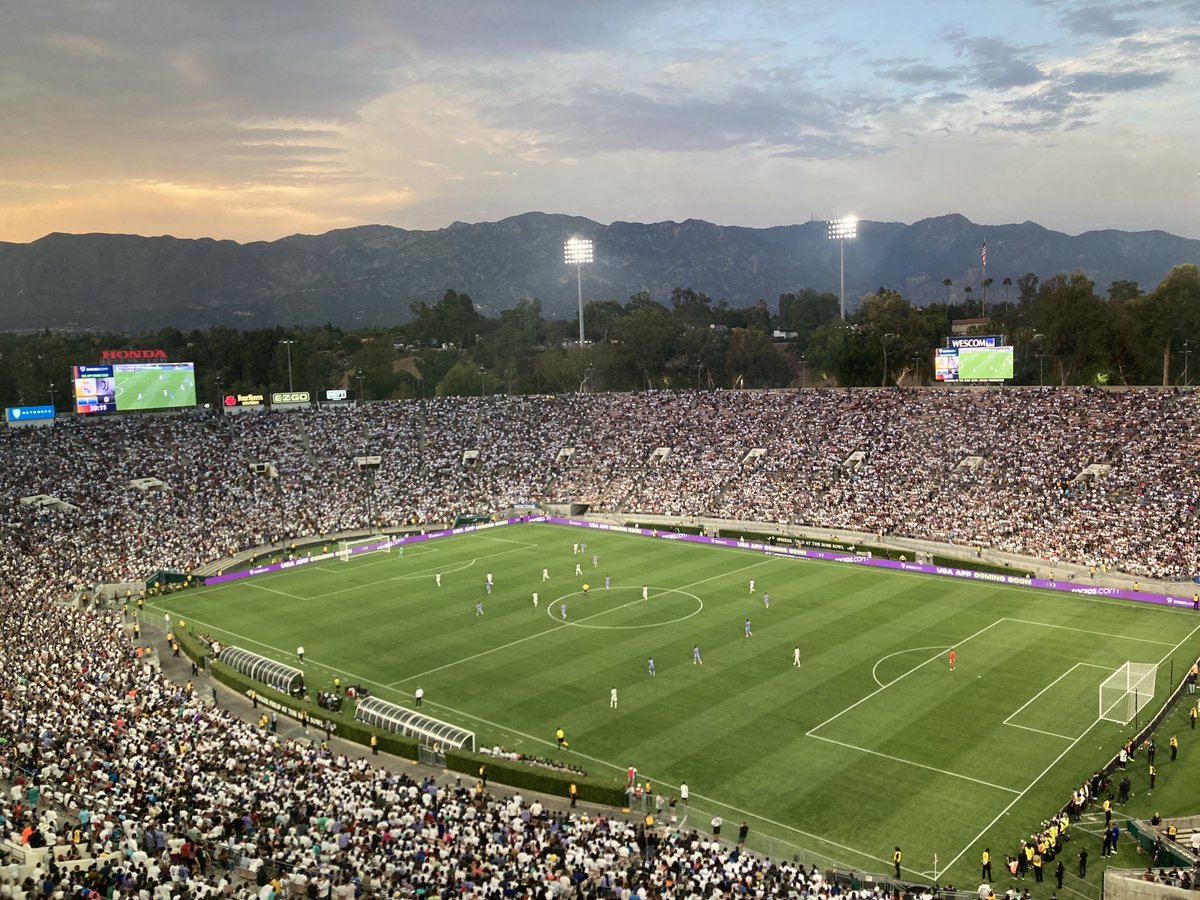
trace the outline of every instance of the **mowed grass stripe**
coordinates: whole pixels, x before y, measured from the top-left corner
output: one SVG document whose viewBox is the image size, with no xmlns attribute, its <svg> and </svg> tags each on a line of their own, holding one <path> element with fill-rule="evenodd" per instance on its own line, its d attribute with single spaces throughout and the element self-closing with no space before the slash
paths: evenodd
<svg viewBox="0 0 1200 900">
<path fill-rule="evenodd" d="M 890 572 L 549 525 L 530 525 L 444 539 L 406 551 L 268 576 L 260 583 L 304 600 L 236 584 L 163 598 L 166 608 L 242 635 L 250 649 L 276 647 L 287 662 L 304 643 L 310 687 L 318 689 L 338 670 L 364 678 L 380 695 L 403 701 L 420 681 L 431 713 L 476 730 L 482 742 L 553 753 L 553 728 L 566 728 L 574 757 L 593 772 L 616 772 L 631 764 L 666 785 L 687 779 L 695 797 L 721 803 L 726 817 L 758 815 L 754 828 L 815 851 L 886 861 L 893 843 L 902 843 L 913 872 L 929 868 L 932 851 L 948 859 L 992 821 L 985 838 L 996 848 L 1026 833 L 1105 757 L 1124 728 L 1093 724 L 1096 699 L 1084 679 L 1045 693 L 1035 706 L 1039 721 L 1081 722 L 1086 738 L 1001 817 L 1013 797 L 1000 788 L 1025 790 L 1069 742 L 1003 724 L 1004 719 L 1075 664 L 1118 666 L 1126 658 L 1163 657 L 1194 623 L 1181 613 L 1119 602 Z M 833 718 L 818 734 L 876 751 L 876 756 L 805 734 Z M 568 596 L 568 625 L 556 621 L 558 596 Z M 958 646 L 959 672 L 947 672 L 945 651 Z M 953 879 L 965 882 L 972 874 L 968 853 Z M 683 617 L 696 603 L 671 590 L 695 594 L 704 609 Z M 699 643 L 705 666 L 692 666 L 691 647 Z M 607 708 L 610 687 L 619 690 L 620 709 Z M 497 582 L 491 598 L 482 589 L 489 570 Z M 791 648 L 801 645 L 803 666 L 791 666 Z M 653 586 L 651 600 L 637 603 L 643 583 Z M 648 655 L 656 657 L 658 678 L 646 674 Z M 743 638 L 744 618 L 753 620 L 755 638 Z M 1191 648 L 1174 652 L 1179 674 Z M 571 554 L 574 542 L 588 543 L 586 555 Z M 592 587 L 587 599 L 576 594 L 585 579 Z M 533 610 L 529 594 L 541 594 L 541 609 Z M 474 616 L 475 600 L 483 600 L 485 616 Z M 603 591 L 604 574 L 612 575 L 613 591 Z M 434 587 L 434 571 L 443 572 L 443 588 Z M 682 621 L 662 625 L 664 611 Z"/>
</svg>

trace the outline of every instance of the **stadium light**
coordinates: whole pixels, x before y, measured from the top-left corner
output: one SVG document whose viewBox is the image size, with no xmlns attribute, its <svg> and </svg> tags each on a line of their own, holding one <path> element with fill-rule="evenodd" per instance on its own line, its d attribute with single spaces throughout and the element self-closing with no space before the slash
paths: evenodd
<svg viewBox="0 0 1200 900">
<path fill-rule="evenodd" d="M 857 235 L 857 218 L 842 218 L 828 221 L 828 239 L 839 241 L 840 271 L 840 282 L 839 307 L 841 320 L 845 320 L 845 289 L 844 266 L 844 248 L 846 239 L 855 239 Z"/>
<path fill-rule="evenodd" d="M 577 272 L 578 307 L 579 323 L 579 343 L 582 348 L 584 342 L 584 320 L 582 299 L 581 272 L 583 263 L 589 264 L 593 262 L 593 242 L 589 239 L 574 237 L 564 242 L 564 260 L 566 264 L 576 266 Z"/>
<path fill-rule="evenodd" d="M 52 409 L 56 409 L 56 386 L 54 382 L 49 382 L 49 390 L 48 392 L 50 396 Z"/>
<path fill-rule="evenodd" d="M 289 339 L 287 340 L 281 340 L 280 343 L 286 346 L 287 350 L 288 378 L 289 392 L 294 392 L 292 363 L 291 354 L 291 346 L 297 343 L 297 341 Z"/>
<path fill-rule="evenodd" d="M 1182 346 L 1181 352 L 1184 358 L 1184 365 L 1183 376 L 1184 386 L 1188 386 L 1190 383 L 1188 372 L 1188 367 L 1189 357 L 1192 351 L 1190 348 L 1189 342 L 1186 338 Z"/>
<path fill-rule="evenodd" d="M 479 368 L 480 380 L 480 393 L 479 395 L 480 401 L 477 407 L 476 425 L 478 430 L 481 425 L 481 416 L 485 391 L 486 368 L 480 364 Z"/>
</svg>

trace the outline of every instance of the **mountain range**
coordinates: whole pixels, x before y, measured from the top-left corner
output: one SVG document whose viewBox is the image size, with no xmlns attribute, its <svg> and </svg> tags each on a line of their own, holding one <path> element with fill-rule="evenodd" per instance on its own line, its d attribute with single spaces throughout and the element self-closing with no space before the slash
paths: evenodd
<svg viewBox="0 0 1200 900">
<path fill-rule="evenodd" d="M 449 288 L 468 295 L 490 317 L 524 299 L 540 298 L 545 316 L 575 318 L 577 269 L 563 262 L 563 240 L 577 235 L 594 241 L 594 261 L 581 269 L 583 300 L 625 300 L 642 291 L 665 303 L 674 287 L 690 288 L 738 308 L 765 299 L 773 310 L 779 294 L 809 287 L 837 294 L 839 287 L 839 248 L 822 221 L 766 228 L 727 227 L 702 221 L 602 224 L 580 217 L 532 212 L 489 223 L 456 223 L 434 232 L 373 225 L 243 244 L 225 240 L 106 234 L 52 234 L 27 244 L 0 243 L 0 331 L 52 328 L 139 332 L 162 327 L 188 328 L 222 325 L 240 328 L 327 323 L 348 327 L 406 322 L 411 302 L 436 302 Z M 917 306 L 946 299 L 945 278 L 950 278 L 952 300 L 969 284 L 978 299 L 982 277 L 981 250 L 986 240 L 991 297 L 1003 298 L 1002 282 L 1031 272 L 1042 278 L 1082 270 L 1103 294 L 1112 281 L 1132 281 L 1151 291 L 1177 263 L 1200 262 L 1200 241 L 1160 232 L 1091 231 L 1074 237 L 1031 223 L 983 226 L 952 213 L 910 224 L 860 221 L 857 237 L 844 243 L 847 309 L 854 310 L 860 297 L 881 287 L 898 290 Z"/>
</svg>

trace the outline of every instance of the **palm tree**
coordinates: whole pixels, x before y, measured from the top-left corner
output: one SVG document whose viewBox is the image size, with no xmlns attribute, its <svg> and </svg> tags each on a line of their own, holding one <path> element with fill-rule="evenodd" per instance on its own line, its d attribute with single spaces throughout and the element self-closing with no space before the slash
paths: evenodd
<svg viewBox="0 0 1200 900">
<path fill-rule="evenodd" d="M 990 287 L 995 280 L 991 277 L 986 277 L 982 283 L 983 292 L 982 297 L 982 310 L 984 315 L 986 316 L 986 308 L 989 295 L 989 291 Z"/>
<path fill-rule="evenodd" d="M 1009 288 L 1011 288 L 1013 282 L 1011 277 L 1006 277 L 1002 280 L 1002 284 L 1005 290 L 1004 293 L 1004 298 L 1006 305 L 1009 301 Z"/>
<path fill-rule="evenodd" d="M 970 315 L 970 303 L 972 295 L 972 287 L 968 285 L 963 288 L 965 296 L 965 302 L 967 309 L 967 314 Z"/>
<path fill-rule="evenodd" d="M 953 284 L 953 282 L 951 278 L 948 277 L 943 280 L 943 284 L 946 289 L 946 305 L 949 306 L 950 300 L 950 290 Z"/>
</svg>

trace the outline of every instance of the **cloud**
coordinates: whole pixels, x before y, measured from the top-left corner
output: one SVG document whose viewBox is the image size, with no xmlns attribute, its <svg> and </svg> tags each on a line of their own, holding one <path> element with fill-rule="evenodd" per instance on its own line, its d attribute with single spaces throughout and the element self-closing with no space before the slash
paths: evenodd
<svg viewBox="0 0 1200 900">
<path fill-rule="evenodd" d="M 6 10 L 0 37 L 0 111 L 6 131 L 0 146 L 0 221 L 36 228 L 106 230 L 106 211 L 115 227 L 176 230 L 192 215 L 197 233 L 271 236 L 382 217 L 391 224 L 438 227 L 456 219 L 497 218 L 535 208 L 635 219 L 697 217 L 752 225 L 795 204 L 778 200 L 784 184 L 819 189 L 837 172 L 836 198 L 901 152 L 939 176 L 953 152 L 973 156 L 984 143 L 1021 161 L 1081 129 L 1089 140 L 1194 147 L 1198 135 L 1191 109 L 1200 79 L 1200 31 L 1192 0 L 1034 0 L 978 15 L 960 4 L 926 0 L 874 10 L 803 0 L 608 0 L 603 4 L 564 4 L 559 0 L 438 0 L 352 0 L 331 6 L 326 0 L 91 0 L 83 4 L 19 3 Z M 912 197 L 930 193 L 933 183 L 913 175 Z M 938 210 L 956 206 L 940 192 Z"/>
<path fill-rule="evenodd" d="M 946 34 L 957 55 L 965 61 L 969 69 L 968 79 L 975 84 L 989 90 L 1005 90 L 1033 85 L 1045 79 L 1045 73 L 1032 59 L 1032 50 L 1014 45 L 1006 39 L 995 36 L 971 37 L 959 29 L 949 29 Z"/>
<path fill-rule="evenodd" d="M 1111 7 L 1100 5 L 1086 5 L 1069 9 L 1060 19 L 1060 24 L 1070 32 L 1079 35 L 1097 35 L 1108 38 L 1127 36 L 1136 32 L 1139 28 L 1139 23 L 1132 18 L 1118 17 Z"/>
<path fill-rule="evenodd" d="M 1111 72 L 1087 71 L 1075 73 L 1066 79 L 1066 84 L 1072 92 L 1088 94 L 1106 94 L 1151 89 L 1168 83 L 1173 79 L 1170 72 L 1125 71 Z"/>
<path fill-rule="evenodd" d="M 946 83 L 958 80 L 961 74 L 958 70 L 924 63 L 911 63 L 903 65 L 876 70 L 876 74 L 880 77 L 906 84 Z"/>
</svg>

